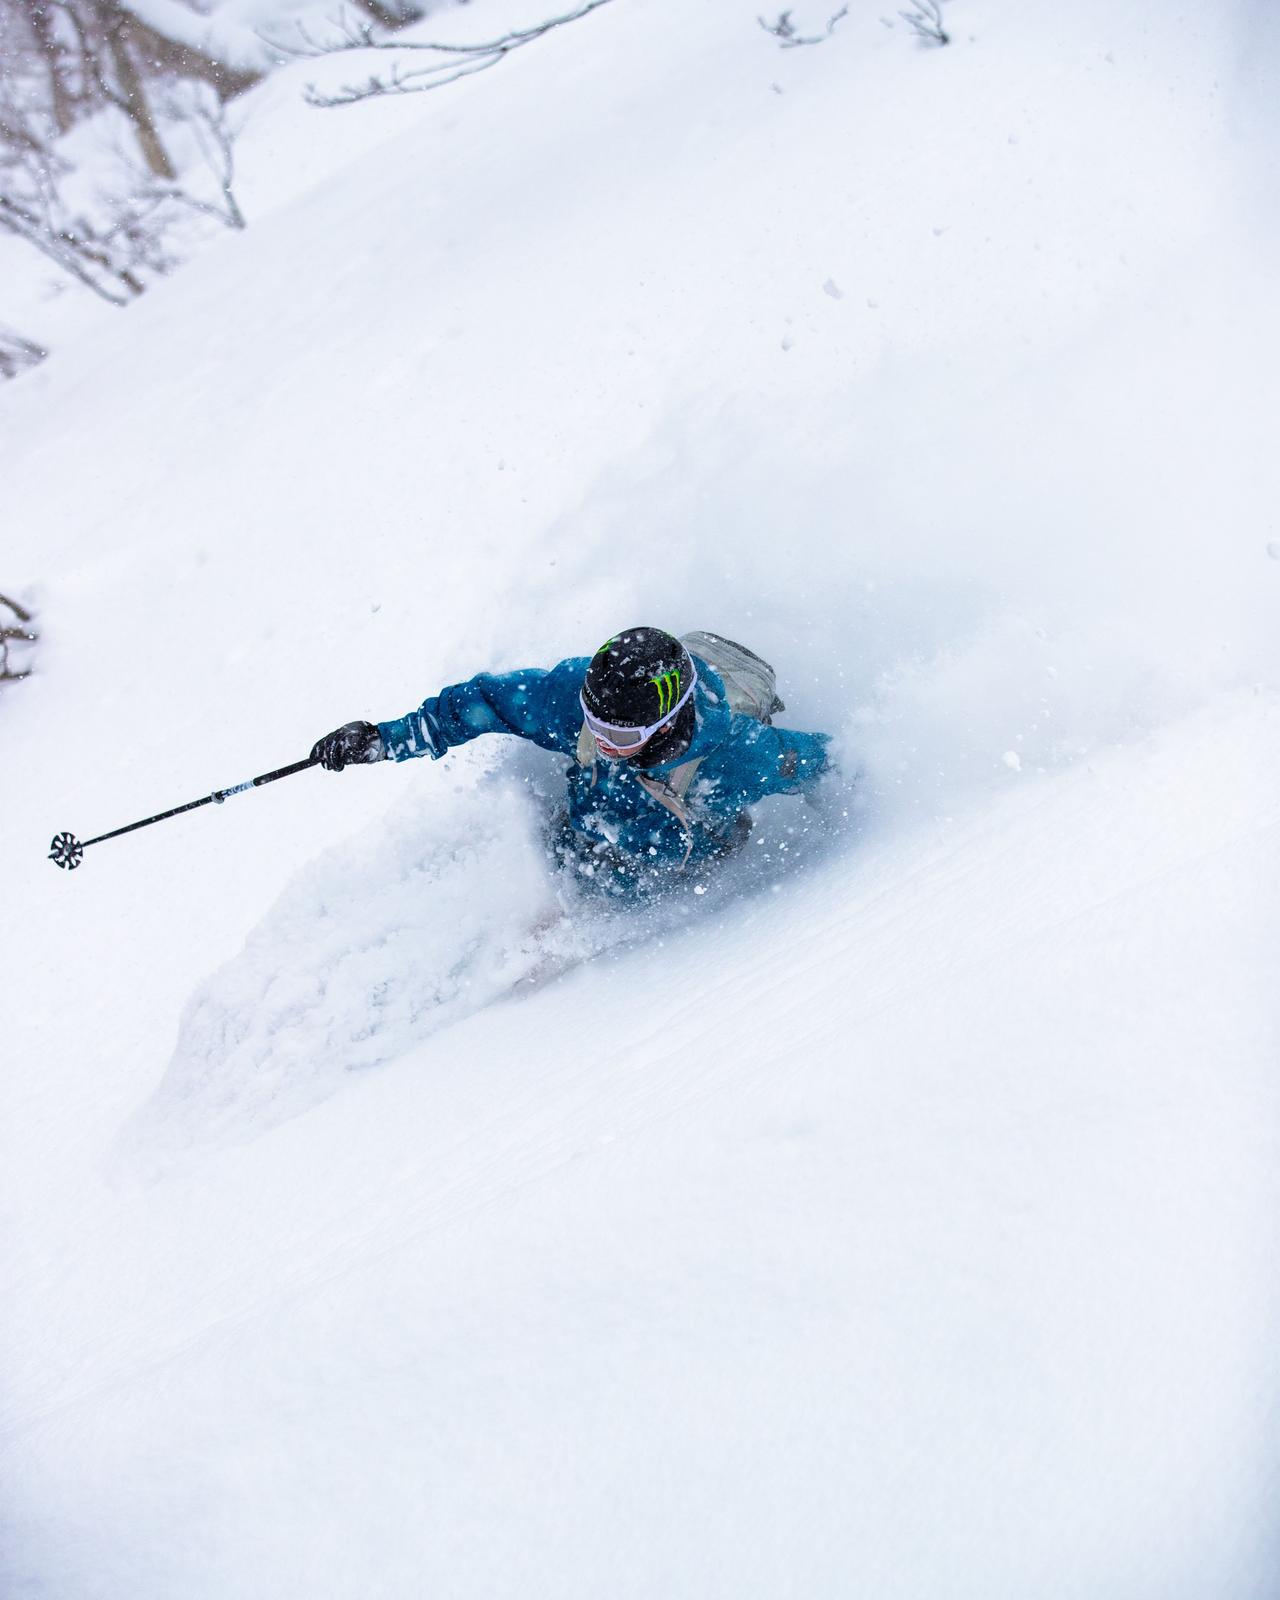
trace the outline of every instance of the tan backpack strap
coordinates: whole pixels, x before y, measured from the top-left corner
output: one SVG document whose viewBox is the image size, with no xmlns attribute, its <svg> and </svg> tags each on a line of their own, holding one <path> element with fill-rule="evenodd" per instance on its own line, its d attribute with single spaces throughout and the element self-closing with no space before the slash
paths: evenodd
<svg viewBox="0 0 1280 1600">
<path fill-rule="evenodd" d="M 682 801 L 687 793 L 704 757 L 698 757 L 673 769 L 667 780 L 667 784 Z"/>
<path fill-rule="evenodd" d="M 587 724 L 584 721 L 579 736 L 575 752 L 575 758 L 580 765 L 591 770 L 591 786 L 594 787 L 598 776 L 597 763 L 599 756 L 595 738 Z"/>
</svg>

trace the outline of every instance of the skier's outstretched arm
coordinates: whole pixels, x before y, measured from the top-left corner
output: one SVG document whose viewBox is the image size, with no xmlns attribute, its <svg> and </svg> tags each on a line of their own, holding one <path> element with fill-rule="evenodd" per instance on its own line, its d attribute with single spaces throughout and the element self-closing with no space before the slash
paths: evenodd
<svg viewBox="0 0 1280 1600">
<path fill-rule="evenodd" d="M 452 748 L 486 733 L 509 733 L 562 753 L 573 753 L 582 719 L 577 697 L 587 660 L 569 659 L 549 670 L 531 669 L 500 674 L 479 674 L 463 683 L 446 687 L 403 717 L 376 724 L 364 722 L 350 723 L 319 740 L 311 753 L 332 771 L 351 763 L 387 759 L 400 761 L 428 755 L 437 759 Z"/>
<path fill-rule="evenodd" d="M 730 803 L 750 804 L 768 795 L 801 792 L 812 788 L 832 767 L 829 735 L 761 724 L 744 717 L 735 717 L 730 742 L 731 756 L 725 770 L 738 791 Z"/>
</svg>

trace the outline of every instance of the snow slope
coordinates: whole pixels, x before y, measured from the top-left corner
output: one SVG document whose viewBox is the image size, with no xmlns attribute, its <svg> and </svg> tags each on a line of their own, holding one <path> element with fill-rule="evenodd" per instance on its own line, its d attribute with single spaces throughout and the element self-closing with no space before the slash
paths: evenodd
<svg viewBox="0 0 1280 1600">
<path fill-rule="evenodd" d="M 1276 1589 L 1278 723 L 1273 214 L 1275 21 L 1243 3 L 1169 21 L 1135 5 L 952 2 L 946 51 L 855 11 L 821 47 L 781 52 L 737 1 L 681 10 L 620 1 L 445 94 L 320 114 L 265 86 L 241 157 L 253 223 L 0 396 L 0 579 L 38 604 L 41 673 L 0 700 L 6 897 L 0 1589 L 22 1597 L 213 1596 L 1268 1596 Z M 540 935 L 556 899 L 535 843 L 556 767 L 494 741 L 429 764 L 303 776 L 94 850 L 65 878 L 41 859 L 55 827 L 90 834 L 280 764 L 346 717 L 394 715 L 471 670 L 552 660 L 638 619 L 736 633 L 776 661 L 793 722 L 837 731 L 848 782 L 821 811 L 777 802 L 722 891 L 631 927 L 597 914 Z M 493 2 L 450 23 L 485 34 L 537 11 Z M 558 981 L 528 984 L 548 950 L 571 963 Z"/>
</svg>

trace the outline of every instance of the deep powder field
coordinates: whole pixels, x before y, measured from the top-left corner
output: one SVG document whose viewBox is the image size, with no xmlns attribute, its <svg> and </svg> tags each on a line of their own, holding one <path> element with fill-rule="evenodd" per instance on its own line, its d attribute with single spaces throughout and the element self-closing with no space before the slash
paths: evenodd
<svg viewBox="0 0 1280 1600">
<path fill-rule="evenodd" d="M 943 0 L 951 44 L 928 48 L 893 8 L 795 8 L 816 45 L 782 49 L 748 4 L 616 0 L 488 71 L 433 93 L 318 111 L 301 89 L 350 65 L 298 61 L 246 95 L 238 181 L 249 229 L 219 236 L 125 313 L 106 308 L 0 396 L 0 589 L 32 607 L 40 631 L 33 677 L 0 693 L 5 1071 L 0 1076 L 0 1587 L 5 1600 L 799 1600 L 1269 1600 L 1280 1588 L 1280 908 L 1280 313 L 1276 312 L 1279 15 L 1241 0 L 1172 13 L 1130 0 Z M 832 733 L 840 769 L 815 798 L 765 801 L 749 844 L 708 890 L 628 913 L 567 889 L 545 853 L 564 759 L 497 737 L 427 760 L 297 777 L 93 848 L 73 875 L 43 859 L 58 828 L 85 838 L 300 758 L 347 719 L 389 720 L 471 673 L 552 665 L 637 622 L 741 638 L 776 665 L 788 726 Z M 417 31 L 465 40 L 540 20 L 534 0 L 478 0 L 439 11 Z"/>
</svg>

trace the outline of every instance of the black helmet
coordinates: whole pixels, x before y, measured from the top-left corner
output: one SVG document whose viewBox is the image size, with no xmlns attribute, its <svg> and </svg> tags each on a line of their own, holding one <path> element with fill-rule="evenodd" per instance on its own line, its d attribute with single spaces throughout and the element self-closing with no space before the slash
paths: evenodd
<svg viewBox="0 0 1280 1600">
<path fill-rule="evenodd" d="M 642 745 L 677 716 L 691 736 L 693 722 L 691 697 L 698 677 L 693 661 L 684 645 L 670 633 L 651 627 L 634 627 L 613 636 L 591 657 L 580 699 L 596 741 L 623 754 Z"/>
</svg>

